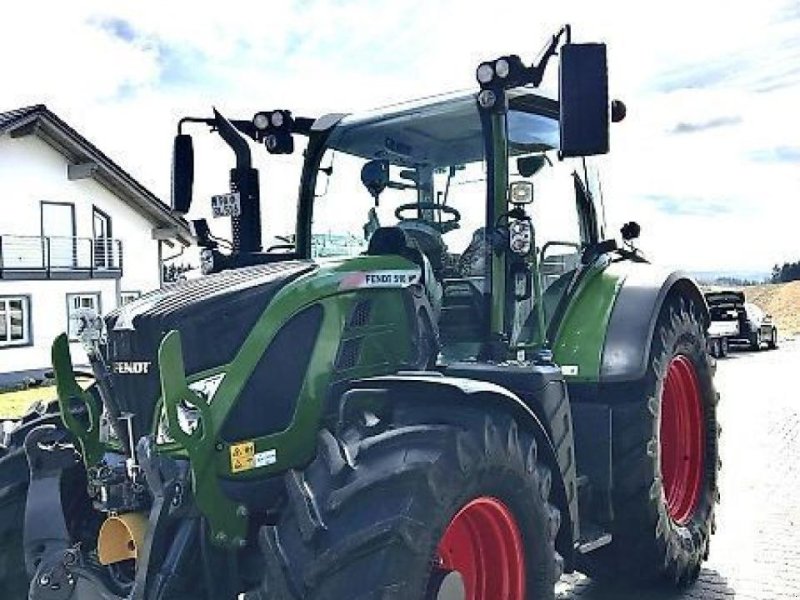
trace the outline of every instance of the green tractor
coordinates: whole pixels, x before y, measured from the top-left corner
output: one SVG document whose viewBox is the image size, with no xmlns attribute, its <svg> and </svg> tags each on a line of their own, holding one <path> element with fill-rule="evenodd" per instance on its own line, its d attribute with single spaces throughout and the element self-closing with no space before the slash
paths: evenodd
<svg viewBox="0 0 800 600">
<path fill-rule="evenodd" d="M 63 334 L 52 345 L 59 400 L 55 410 L 32 411 L 3 436 L 0 467 L 0 598 L 43 600 L 269 599 L 540 600 L 552 597 L 561 574 L 578 570 L 605 580 L 691 585 L 708 555 L 717 494 L 718 433 L 712 359 L 706 353 L 707 306 L 695 283 L 683 273 L 658 271 L 633 246 L 639 227 L 628 223 L 619 244 L 605 234 L 597 156 L 609 152 L 609 124 L 624 117 L 624 104 L 608 101 L 605 45 L 573 43 L 565 26 L 532 66 L 513 55 L 480 64 L 477 90 L 356 114 L 303 118 L 284 110 L 259 111 L 252 120 L 184 118 L 179 125 L 173 168 L 173 210 L 186 215 L 192 199 L 193 151 L 188 126 L 209 125 L 235 153 L 230 192 L 211 199 L 215 215 L 232 218 L 231 242 L 213 236 L 205 220 L 193 221 L 207 276 L 159 289 L 103 317 L 81 314 L 81 340 L 91 359 L 91 386 L 79 386 Z M 259 175 L 252 165 L 251 140 L 264 144 L 269 155 L 296 155 L 300 184 L 295 233 L 262 251 Z M 559 56 L 559 100 L 537 92 L 548 61 Z M 294 177 L 289 156 L 277 178 Z"/>
</svg>

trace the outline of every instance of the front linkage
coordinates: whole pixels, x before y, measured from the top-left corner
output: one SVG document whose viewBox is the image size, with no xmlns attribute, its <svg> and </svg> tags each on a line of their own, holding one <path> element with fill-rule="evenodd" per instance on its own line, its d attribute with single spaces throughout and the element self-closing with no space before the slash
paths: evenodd
<svg viewBox="0 0 800 600">
<path fill-rule="evenodd" d="M 131 453 L 132 435 L 122 443 L 110 438 L 103 441 L 99 385 L 84 391 L 78 383 L 70 359 L 67 339 L 63 334 L 54 341 L 53 356 L 61 416 L 69 431 L 50 425 L 39 426 L 28 433 L 25 442 L 31 477 L 26 510 L 24 543 L 26 568 L 31 579 L 30 596 L 31 600 L 106 600 L 174 598 L 176 589 L 185 588 L 185 567 L 205 534 L 194 498 L 216 498 L 208 491 L 197 497 L 196 483 L 216 480 L 190 470 L 190 461 L 157 453 L 152 435 L 142 437 Z M 191 455 L 201 450 L 204 436 L 188 437 L 178 425 L 174 407 L 180 399 L 190 398 L 202 407 L 201 400 L 187 389 L 178 338 L 166 336 L 161 362 L 172 375 L 162 375 L 166 410 L 170 433 L 185 444 Z M 62 482 L 68 470 L 85 467 L 88 494 L 94 510 L 109 516 L 98 528 L 96 513 L 80 529 L 92 533 L 96 539 L 74 539 L 66 520 L 73 517 L 75 499 L 62 497 Z M 226 498 L 217 508 L 204 514 L 234 516 L 221 524 L 211 519 L 213 540 L 229 539 L 243 546 L 247 514 L 225 506 Z M 94 375 L 102 377 L 102 362 L 92 355 Z M 135 571 L 125 568 L 125 561 L 135 560 Z M 212 464 L 192 461 L 194 465 Z"/>
</svg>

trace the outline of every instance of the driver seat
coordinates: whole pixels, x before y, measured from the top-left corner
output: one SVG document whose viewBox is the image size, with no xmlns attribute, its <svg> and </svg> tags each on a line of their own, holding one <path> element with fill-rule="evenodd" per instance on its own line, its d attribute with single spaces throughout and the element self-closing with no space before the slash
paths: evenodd
<svg viewBox="0 0 800 600">
<path fill-rule="evenodd" d="M 410 261 L 419 266 L 421 274 L 421 283 L 430 302 L 434 320 L 438 322 L 441 310 L 442 296 L 442 286 L 436 278 L 430 262 L 423 252 L 416 245 L 413 239 L 409 238 L 404 230 L 398 227 L 378 227 L 370 238 L 366 254 L 371 256 L 390 255 L 398 255 Z"/>
</svg>

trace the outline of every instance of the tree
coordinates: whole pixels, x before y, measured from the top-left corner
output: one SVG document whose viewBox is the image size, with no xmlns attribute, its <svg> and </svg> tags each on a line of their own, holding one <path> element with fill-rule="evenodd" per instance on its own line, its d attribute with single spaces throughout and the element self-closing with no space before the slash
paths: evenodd
<svg viewBox="0 0 800 600">
<path fill-rule="evenodd" d="M 781 265 L 774 265 L 772 272 L 772 283 L 780 283 L 794 281 L 800 281 L 800 261 L 795 262 L 788 262 Z"/>
</svg>

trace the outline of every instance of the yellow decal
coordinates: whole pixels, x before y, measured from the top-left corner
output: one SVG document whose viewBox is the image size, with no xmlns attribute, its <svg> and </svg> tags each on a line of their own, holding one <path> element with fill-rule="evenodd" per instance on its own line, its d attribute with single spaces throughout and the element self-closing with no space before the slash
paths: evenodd
<svg viewBox="0 0 800 600">
<path fill-rule="evenodd" d="M 231 446 L 230 451 L 231 471 L 234 473 L 250 470 L 255 468 L 255 445 L 253 441 L 236 444 Z"/>
</svg>

